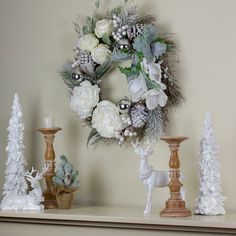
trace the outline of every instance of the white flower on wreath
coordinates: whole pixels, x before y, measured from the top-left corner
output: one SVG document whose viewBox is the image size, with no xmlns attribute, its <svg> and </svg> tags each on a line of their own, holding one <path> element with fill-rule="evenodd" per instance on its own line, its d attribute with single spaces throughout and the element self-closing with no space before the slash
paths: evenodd
<svg viewBox="0 0 236 236">
<path fill-rule="evenodd" d="M 147 86 L 145 80 L 145 79 L 141 73 L 137 78 L 130 81 L 129 81 L 128 85 L 128 89 L 130 92 L 132 96 L 132 100 L 133 102 L 137 102 L 142 98 L 144 94 L 147 90 Z"/>
<path fill-rule="evenodd" d="M 80 86 L 75 87 L 73 91 L 73 95 L 71 96 L 70 105 L 73 111 L 74 110 L 82 120 L 83 119 L 84 119 L 91 116 L 92 114 L 93 108 L 98 104 L 99 100 L 99 96 L 100 88 L 96 85 L 92 85 L 91 82 L 87 81 L 83 81 L 80 85 Z"/>
<path fill-rule="evenodd" d="M 99 44 L 99 40 L 94 36 L 96 35 L 90 34 L 84 36 L 79 38 L 77 45 L 77 47 L 83 51 L 87 51 L 90 52 Z"/>
<path fill-rule="evenodd" d="M 161 84 L 161 80 L 162 74 L 161 67 L 160 63 L 155 63 L 155 58 L 151 61 L 147 61 L 145 57 L 142 62 L 142 67 L 144 72 L 149 75 L 150 80 L 155 81 L 160 86 L 163 91 L 164 89 L 165 91 L 166 87 L 162 82 Z"/>
<path fill-rule="evenodd" d="M 99 44 L 98 46 L 91 51 L 91 55 L 93 60 L 94 61 L 99 64 L 101 65 L 102 64 L 108 60 L 111 56 L 111 52 L 108 47 L 108 46 L 103 44 Z"/>
<path fill-rule="evenodd" d="M 103 137 L 107 138 L 111 138 L 116 137 L 117 133 L 117 132 L 121 131 L 124 127 L 124 125 L 116 105 L 109 101 L 104 101 L 99 102 L 93 113 L 92 122 L 92 127 L 96 129 L 99 134 Z"/>
<path fill-rule="evenodd" d="M 164 107 L 165 106 L 168 99 L 168 98 L 164 91 L 160 89 L 161 90 L 151 89 L 146 92 L 144 96 L 146 100 L 146 105 L 149 110 L 153 110 L 158 107 L 158 104 L 160 107 Z"/>
<path fill-rule="evenodd" d="M 102 19 L 104 20 L 101 20 L 96 23 L 95 32 L 95 33 L 98 38 L 102 38 L 103 35 L 106 34 L 108 35 L 106 36 L 110 36 L 112 32 L 113 28 L 113 24 L 111 20 L 106 19 Z"/>
</svg>

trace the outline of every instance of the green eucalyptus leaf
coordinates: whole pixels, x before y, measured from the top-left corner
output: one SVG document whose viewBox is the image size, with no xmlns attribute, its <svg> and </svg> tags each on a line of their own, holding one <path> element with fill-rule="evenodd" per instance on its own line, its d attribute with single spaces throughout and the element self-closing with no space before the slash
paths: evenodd
<svg viewBox="0 0 236 236">
<path fill-rule="evenodd" d="M 132 58 L 132 54 L 128 52 L 124 52 L 116 51 L 114 52 L 113 52 L 112 56 L 112 60 L 115 61 L 123 61 L 130 60 Z"/>
<path fill-rule="evenodd" d="M 87 146 L 88 146 L 92 138 L 97 134 L 98 134 L 97 130 L 93 128 L 90 133 L 87 140 Z"/>
<path fill-rule="evenodd" d="M 132 74 L 132 68 L 130 67 L 124 67 L 118 66 L 119 69 L 121 73 L 125 74 L 127 76 L 131 74 Z"/>
<path fill-rule="evenodd" d="M 87 16 L 85 21 L 87 25 L 90 25 L 92 21 L 91 17 Z"/>
<path fill-rule="evenodd" d="M 138 36 L 134 39 L 133 47 L 136 51 L 141 52 L 142 52 L 143 56 L 148 60 L 151 60 L 153 57 L 151 50 L 151 43 L 155 41 L 157 37 L 157 32 L 156 28 L 152 25 L 147 25 L 144 29 L 142 34 Z"/>
<path fill-rule="evenodd" d="M 89 34 L 90 32 L 88 26 L 84 25 L 86 26 L 83 26 L 82 30 L 85 35 Z"/>
<path fill-rule="evenodd" d="M 100 4 L 100 0 L 96 0 L 95 5 L 97 9 L 99 8 Z"/>
<path fill-rule="evenodd" d="M 151 44 L 151 49 L 152 55 L 156 57 L 157 58 L 158 58 L 164 54 L 166 53 L 167 49 L 167 45 L 164 43 L 156 42 Z"/>
<path fill-rule="evenodd" d="M 95 75 L 96 79 L 100 79 L 111 67 L 111 65 L 112 61 L 110 59 L 108 60 L 97 68 L 95 72 Z"/>
<path fill-rule="evenodd" d="M 102 35 L 102 41 L 107 45 L 110 47 L 111 45 L 111 41 L 107 33 L 106 33 Z"/>
</svg>

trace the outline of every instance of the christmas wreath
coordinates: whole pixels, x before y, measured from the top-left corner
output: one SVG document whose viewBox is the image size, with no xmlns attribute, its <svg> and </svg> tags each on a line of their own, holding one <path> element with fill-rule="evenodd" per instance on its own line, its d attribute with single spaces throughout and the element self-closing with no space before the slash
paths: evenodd
<svg viewBox="0 0 236 236">
<path fill-rule="evenodd" d="M 147 137 L 150 139 L 157 139 L 163 135 L 167 122 L 167 114 L 170 108 L 177 107 L 181 102 L 183 97 L 170 68 L 170 55 L 174 53 L 175 47 L 174 43 L 166 37 L 161 36 L 154 24 L 155 18 L 149 15 L 137 15 L 134 7 L 129 5 L 127 0 L 122 6 L 113 9 L 105 15 L 99 14 L 99 1 L 96 1 L 94 13 L 92 17 L 87 17 L 85 26 L 80 27 L 78 21 L 74 23 L 75 29 L 78 35 L 78 40 L 74 52 L 74 61 L 66 63 L 61 71 L 62 78 L 67 86 L 69 87 L 71 108 L 75 111 L 82 121 L 86 123 L 91 129 L 88 139 L 88 143 L 93 144 L 103 141 L 114 141 L 120 144 L 131 141 L 134 137 L 141 139 Z M 103 75 L 109 71 L 113 66 L 118 66 L 120 72 L 126 76 L 130 98 L 125 97 L 116 104 L 108 100 L 104 100 L 100 85 Z M 117 65 L 120 61 L 126 61 L 130 61 L 130 66 L 124 68 Z"/>
</svg>

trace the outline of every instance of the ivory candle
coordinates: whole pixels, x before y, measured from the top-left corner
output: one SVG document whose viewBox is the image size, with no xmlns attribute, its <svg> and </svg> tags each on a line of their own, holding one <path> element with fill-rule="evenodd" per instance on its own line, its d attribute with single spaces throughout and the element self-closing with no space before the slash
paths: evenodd
<svg viewBox="0 0 236 236">
<path fill-rule="evenodd" d="M 44 119 L 44 127 L 47 128 L 54 128 L 54 121 L 52 117 L 47 117 L 45 118 Z"/>
</svg>

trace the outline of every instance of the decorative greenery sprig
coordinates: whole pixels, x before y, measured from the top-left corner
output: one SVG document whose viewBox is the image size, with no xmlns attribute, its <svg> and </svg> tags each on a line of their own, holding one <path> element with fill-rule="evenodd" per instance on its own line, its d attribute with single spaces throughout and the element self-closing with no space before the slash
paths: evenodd
<svg viewBox="0 0 236 236">
<path fill-rule="evenodd" d="M 68 162 L 68 161 L 65 155 L 61 155 L 60 157 L 60 161 L 61 161 L 57 167 L 56 175 L 54 176 L 53 181 L 54 184 L 53 189 L 56 194 L 58 194 L 62 192 L 72 192 L 76 191 L 79 187 L 80 183 L 79 178 L 79 174 L 78 170 L 75 170 L 72 164 Z"/>
</svg>

